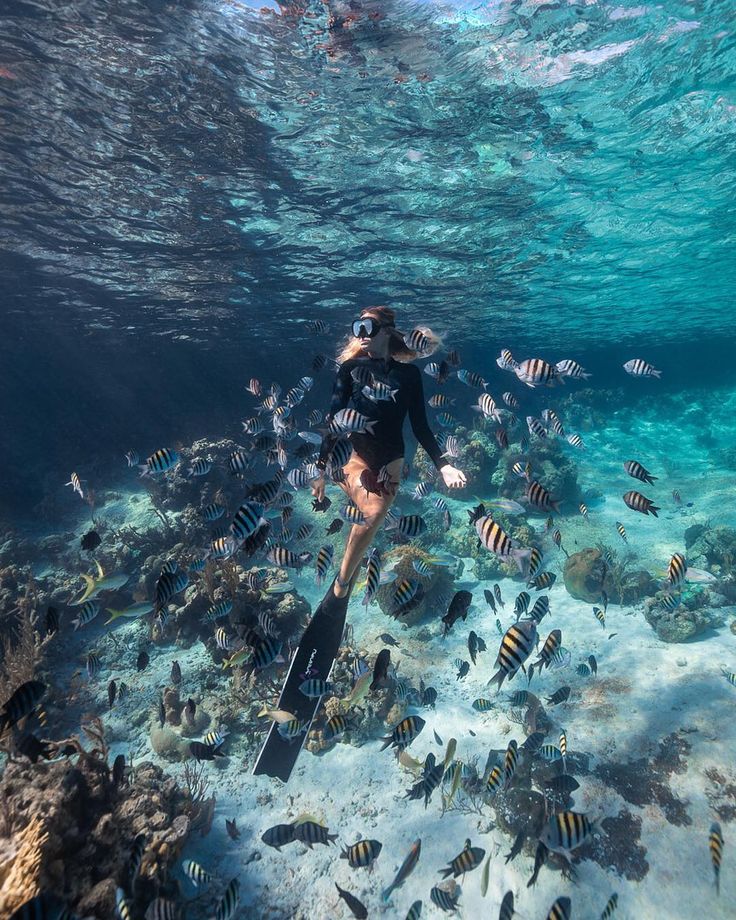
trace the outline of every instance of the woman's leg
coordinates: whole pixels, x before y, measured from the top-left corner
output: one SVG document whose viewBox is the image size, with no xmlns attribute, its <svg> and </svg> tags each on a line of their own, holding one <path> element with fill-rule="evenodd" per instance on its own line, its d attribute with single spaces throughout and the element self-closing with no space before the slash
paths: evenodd
<svg viewBox="0 0 736 920">
<path fill-rule="evenodd" d="M 339 597 L 346 595 L 351 580 L 394 500 L 404 458 L 398 459 L 389 465 L 388 470 L 395 487 L 390 489 L 390 494 L 377 495 L 366 491 L 360 483 L 360 474 L 367 465 L 359 458 L 354 456 L 345 467 L 346 479 L 343 487 L 347 495 L 362 512 L 367 521 L 367 525 L 353 525 L 349 534 L 337 579 L 334 584 L 334 594 Z"/>
</svg>

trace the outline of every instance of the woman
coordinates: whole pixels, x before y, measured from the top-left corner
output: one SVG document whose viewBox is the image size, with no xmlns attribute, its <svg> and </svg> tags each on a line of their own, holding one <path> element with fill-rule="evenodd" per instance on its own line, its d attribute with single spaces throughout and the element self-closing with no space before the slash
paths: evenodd
<svg viewBox="0 0 736 920">
<path fill-rule="evenodd" d="M 331 589 L 336 597 L 345 597 L 349 592 L 353 576 L 395 498 L 404 461 L 403 422 L 408 413 L 414 434 L 440 473 L 446 486 L 451 489 L 464 486 L 467 480 L 461 471 L 443 460 L 439 446 L 427 423 L 421 372 L 411 362 L 419 355 L 406 346 L 404 335 L 396 329 L 394 311 L 386 307 L 373 307 L 363 311 L 359 319 L 352 323 L 352 339 L 342 352 L 331 404 L 326 420 L 328 426 L 340 410 L 346 409 L 351 402 L 354 409 L 369 420 L 367 432 L 349 434 L 353 452 L 343 469 L 344 479 L 340 484 L 351 502 L 359 508 L 366 520 L 366 524 L 354 524 L 350 532 L 340 568 Z M 320 501 L 324 496 L 324 471 L 338 435 L 326 435 L 323 440 L 317 466 L 323 473 L 312 485 L 313 495 Z M 437 347 L 438 342 L 427 329 L 423 331 Z"/>
</svg>

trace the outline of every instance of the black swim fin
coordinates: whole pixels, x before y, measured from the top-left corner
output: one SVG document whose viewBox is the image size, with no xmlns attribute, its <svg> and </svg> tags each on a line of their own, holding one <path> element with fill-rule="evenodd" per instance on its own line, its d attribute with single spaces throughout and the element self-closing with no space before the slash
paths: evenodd
<svg viewBox="0 0 736 920">
<path fill-rule="evenodd" d="M 307 677 L 316 675 L 323 680 L 327 680 L 339 648 L 345 626 L 347 610 L 355 579 L 354 577 L 345 596 L 339 598 L 334 595 L 332 582 L 326 594 L 314 613 L 293 656 L 278 703 L 278 708 L 291 713 L 301 722 L 306 724 L 305 730 L 295 741 L 291 742 L 279 734 L 277 723 L 273 723 L 253 769 L 253 775 L 266 775 L 281 779 L 285 784 L 289 779 L 322 698 L 308 698 L 298 688 Z"/>
</svg>

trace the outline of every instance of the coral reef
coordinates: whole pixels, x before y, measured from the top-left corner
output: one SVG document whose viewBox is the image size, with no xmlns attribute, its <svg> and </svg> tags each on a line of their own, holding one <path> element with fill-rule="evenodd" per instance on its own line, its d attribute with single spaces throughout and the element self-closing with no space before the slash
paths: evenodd
<svg viewBox="0 0 736 920">
<path fill-rule="evenodd" d="M 25 761 L 9 762 L 0 781 L 0 794 L 7 817 L 3 847 L 12 847 L 17 854 L 2 890 L 4 898 L 13 898 L 12 879 L 21 878 L 30 887 L 57 893 L 83 916 L 106 920 L 114 914 L 114 887 L 126 882 L 125 869 L 134 839 L 139 834 L 145 834 L 146 844 L 135 896 L 141 907 L 160 894 L 173 890 L 167 875 L 168 868 L 178 859 L 189 832 L 189 797 L 158 767 L 146 761 L 137 766 L 129 784 L 114 785 L 110 771 L 100 751 L 86 752 L 80 749 L 76 764 L 66 761 L 32 764 Z M 32 839 L 39 841 L 43 858 L 36 864 L 28 853 L 28 842 Z"/>
<path fill-rule="evenodd" d="M 693 525 L 685 531 L 685 542 L 688 564 L 695 567 L 704 568 L 716 575 L 723 578 L 736 574 L 736 529 L 724 525 L 710 526 L 708 523 Z"/>
<path fill-rule="evenodd" d="M 655 593 L 658 588 L 654 579 L 646 570 L 629 570 L 628 566 L 631 560 L 629 556 L 620 557 L 613 551 L 604 547 L 589 547 L 570 555 L 565 562 L 563 573 L 564 583 L 569 594 L 576 599 L 592 603 L 599 603 L 604 590 L 611 603 L 629 605 Z"/>
<path fill-rule="evenodd" d="M 397 613 L 393 598 L 396 583 L 390 582 L 381 586 L 376 593 L 376 601 L 383 613 L 398 619 L 408 625 L 414 625 L 430 617 L 436 618 L 445 601 L 449 601 L 453 588 L 454 578 L 450 570 L 444 566 L 434 566 L 430 576 L 420 577 L 413 566 L 414 561 L 431 559 L 432 553 L 413 544 L 394 547 L 391 553 L 391 561 L 396 560 L 393 570 L 397 577 L 397 581 L 402 578 L 415 580 L 420 583 L 420 589 L 415 598 Z"/>
<path fill-rule="evenodd" d="M 671 611 L 662 606 L 663 599 L 668 596 L 668 592 L 660 592 L 655 597 L 646 599 L 644 603 L 644 614 L 647 621 L 662 641 L 672 643 L 684 642 L 707 630 L 724 626 L 723 616 L 717 612 L 717 608 L 728 602 L 726 598 L 702 586 L 698 586 L 683 592 L 680 604 Z"/>
</svg>

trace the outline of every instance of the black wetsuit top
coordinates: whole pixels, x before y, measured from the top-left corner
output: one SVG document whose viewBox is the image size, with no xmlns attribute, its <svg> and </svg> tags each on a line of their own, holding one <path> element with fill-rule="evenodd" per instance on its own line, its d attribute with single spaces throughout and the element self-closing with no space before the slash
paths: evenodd
<svg viewBox="0 0 736 920">
<path fill-rule="evenodd" d="M 328 424 L 338 411 L 347 407 L 350 401 L 357 411 L 375 421 L 372 434 L 350 433 L 350 440 L 355 452 L 376 472 L 383 466 L 404 456 L 403 423 L 408 412 L 413 433 L 438 470 L 445 463 L 435 437 L 429 427 L 424 404 L 424 390 L 420 371 L 415 365 L 363 356 L 346 361 L 338 369 L 329 411 L 325 420 Z M 361 393 L 364 385 L 354 380 L 350 373 L 360 366 L 370 370 L 376 380 L 396 390 L 395 399 L 372 401 Z M 337 437 L 329 434 L 322 441 L 318 464 L 322 466 L 326 461 Z"/>
</svg>

